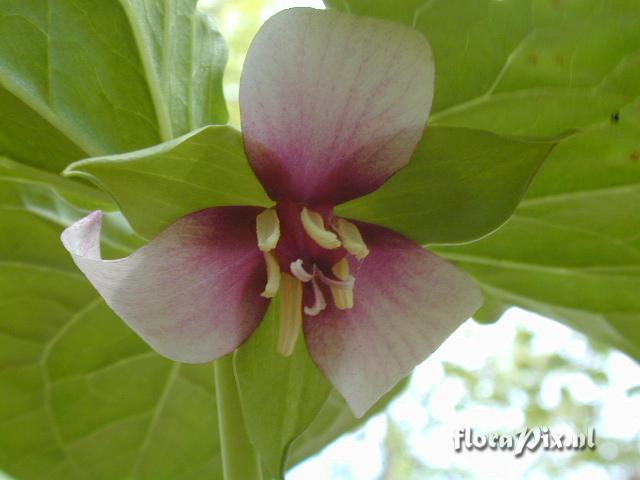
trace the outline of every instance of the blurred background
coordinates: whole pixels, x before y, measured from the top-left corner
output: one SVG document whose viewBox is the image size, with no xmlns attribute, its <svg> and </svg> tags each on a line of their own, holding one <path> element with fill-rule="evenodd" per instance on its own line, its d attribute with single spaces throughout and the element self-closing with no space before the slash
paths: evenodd
<svg viewBox="0 0 640 480">
<path fill-rule="evenodd" d="M 517 309 L 510 309 L 495 324 L 483 325 L 470 321 L 464 324 L 432 357 L 417 368 L 406 391 L 390 404 L 387 410 L 373 418 L 360 430 L 344 436 L 315 456 L 291 470 L 288 480 L 329 479 L 369 480 L 414 479 L 523 479 L 640 480 L 640 366 L 621 353 L 609 350 L 554 321 Z M 230 55 L 225 77 L 225 90 L 232 125 L 239 127 L 238 86 L 244 57 L 251 40 L 262 23 L 277 11 L 295 6 L 324 7 L 320 0 L 200 0 L 200 8 L 209 13 L 218 25 L 229 45 Z M 453 434 L 460 428 L 472 428 L 478 432 L 514 433 L 523 427 L 548 426 L 552 432 L 585 433 L 590 426 L 596 429 L 597 449 L 580 451 L 529 451 L 517 459 L 511 451 L 453 451 Z"/>
</svg>

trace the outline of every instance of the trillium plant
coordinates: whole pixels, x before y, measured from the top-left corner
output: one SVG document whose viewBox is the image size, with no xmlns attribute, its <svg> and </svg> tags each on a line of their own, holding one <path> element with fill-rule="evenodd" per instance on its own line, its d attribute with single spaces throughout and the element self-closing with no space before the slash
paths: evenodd
<svg viewBox="0 0 640 480">
<path fill-rule="evenodd" d="M 100 249 L 102 211 L 95 211 L 64 230 L 61 240 L 79 268 L 113 310 L 158 353 L 178 362 L 199 363 L 218 359 L 236 350 L 258 327 L 271 300 L 279 294 L 279 337 L 273 354 L 289 356 L 302 335 L 312 359 L 349 404 L 355 416 L 362 416 L 376 401 L 438 347 L 451 332 L 478 309 L 482 302 L 478 289 L 464 272 L 390 229 L 334 215 L 334 206 L 373 192 L 407 164 L 424 131 L 433 96 L 434 68 L 430 46 L 422 34 L 398 24 L 340 13 L 301 8 L 283 11 L 267 21 L 257 34 L 246 57 L 240 85 L 240 104 L 244 147 L 252 168 L 274 205 L 269 208 L 250 206 L 215 206 L 183 216 L 130 256 L 115 260 L 102 260 Z"/>
<path fill-rule="evenodd" d="M 234 351 L 257 328 L 273 296 L 280 295 L 280 335 L 274 351 L 290 356 L 302 330 L 312 358 L 359 417 L 438 346 L 440 342 L 482 305 L 479 291 L 465 273 L 406 238 L 386 228 L 338 217 L 332 212 L 335 206 L 372 192 L 407 163 L 423 133 L 433 97 L 434 67 L 427 40 L 414 30 L 385 21 L 310 9 L 289 9 L 269 19 L 255 37 L 246 58 L 240 86 L 240 102 L 244 145 L 252 168 L 275 206 L 265 209 L 248 206 L 216 206 L 187 215 L 166 228 L 148 244 L 124 259 L 102 260 L 100 253 L 101 212 L 97 210 L 64 231 L 61 239 L 79 267 L 110 307 L 159 353 L 179 362 L 209 362 Z"/>
<path fill-rule="evenodd" d="M 225 100 L 222 86 L 228 52 L 223 37 L 197 0 L 117 0 L 36 2 L 0 1 L 0 429 L 0 471 L 18 480 L 50 478 L 282 480 L 288 470 L 386 407 L 407 383 L 408 375 L 472 315 L 476 322 L 493 322 L 514 305 L 558 320 L 634 357 L 640 358 L 638 275 L 640 85 L 637 81 L 640 14 L 635 0 L 568 2 L 516 0 L 404 1 L 323 0 L 327 9 L 294 8 L 277 13 L 257 31 L 242 68 L 231 62 L 226 78 L 240 75 L 238 99 Z"/>
</svg>

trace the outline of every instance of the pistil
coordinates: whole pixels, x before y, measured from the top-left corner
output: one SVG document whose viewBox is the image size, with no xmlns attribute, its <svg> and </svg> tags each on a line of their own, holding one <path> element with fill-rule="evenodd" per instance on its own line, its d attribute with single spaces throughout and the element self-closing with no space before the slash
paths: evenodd
<svg viewBox="0 0 640 480">
<path fill-rule="evenodd" d="M 293 275 L 302 282 L 307 282 L 313 279 L 313 274 L 306 271 L 303 265 L 303 261 L 301 258 L 290 264 L 290 270 Z"/>
<path fill-rule="evenodd" d="M 325 309 L 327 305 L 323 294 L 315 278 L 312 278 L 311 282 L 314 299 L 314 304 L 310 307 L 304 306 L 304 313 L 309 316 L 316 316 Z"/>
</svg>

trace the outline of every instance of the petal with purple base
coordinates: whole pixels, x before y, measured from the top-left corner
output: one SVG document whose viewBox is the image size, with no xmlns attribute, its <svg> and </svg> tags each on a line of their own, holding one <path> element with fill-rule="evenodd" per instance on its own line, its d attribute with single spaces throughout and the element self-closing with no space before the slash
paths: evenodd
<svg viewBox="0 0 640 480">
<path fill-rule="evenodd" d="M 339 310 L 332 304 L 316 317 L 306 317 L 304 321 L 305 338 L 312 358 L 336 388 L 345 398 L 356 416 L 361 416 L 385 393 L 435 350 L 464 321 L 480 307 L 482 300 L 479 290 L 465 273 L 396 233 L 380 227 L 358 223 L 359 228 L 370 250 L 370 254 L 359 266 L 354 262 L 351 269 L 356 277 L 353 309 Z"/>
<path fill-rule="evenodd" d="M 113 310 L 135 331 L 159 353 L 173 360 L 193 363 L 210 361 L 234 350 L 248 337 L 262 319 L 269 301 L 259 296 L 267 280 L 262 252 L 258 251 L 255 229 L 255 219 L 260 209 L 246 207 L 221 207 L 203 210 L 183 217 L 168 227 L 149 243 L 126 258 L 115 260 L 102 260 L 100 253 L 101 212 L 96 211 L 66 229 L 62 235 L 62 241 L 77 265 Z"/>
<path fill-rule="evenodd" d="M 266 22 L 255 37 L 247 55 L 240 84 L 240 107 L 245 146 L 251 165 L 271 197 L 276 200 L 284 198 L 306 204 L 341 203 L 373 191 L 408 162 L 413 151 L 422 134 L 430 110 L 433 93 L 434 69 L 430 46 L 424 37 L 413 29 L 391 22 L 330 11 L 296 8 L 279 13 Z"/>
</svg>

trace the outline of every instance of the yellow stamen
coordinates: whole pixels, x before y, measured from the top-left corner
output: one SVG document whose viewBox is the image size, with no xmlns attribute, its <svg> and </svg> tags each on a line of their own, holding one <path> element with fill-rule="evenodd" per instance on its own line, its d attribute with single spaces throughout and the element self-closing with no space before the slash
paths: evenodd
<svg viewBox="0 0 640 480">
<path fill-rule="evenodd" d="M 293 352 L 301 327 L 302 321 L 302 304 L 303 290 L 301 282 L 289 274 L 283 273 L 281 278 L 280 313 L 280 327 L 278 343 L 278 352 L 285 356 L 290 356 Z"/>
<path fill-rule="evenodd" d="M 363 239 L 357 226 L 350 222 L 341 218 L 339 218 L 335 223 L 335 228 L 345 249 L 359 260 L 364 259 L 369 253 L 368 248 Z"/>
<path fill-rule="evenodd" d="M 325 229 L 324 223 L 321 215 L 304 207 L 301 213 L 301 220 L 305 231 L 320 247 L 327 249 L 334 249 L 342 246 L 335 233 L 334 233 Z"/>
<path fill-rule="evenodd" d="M 268 252 L 263 252 L 267 270 L 267 282 L 263 292 L 260 295 L 266 298 L 273 298 L 276 294 L 279 288 L 281 281 L 281 274 L 279 265 L 274 255 Z"/>
<path fill-rule="evenodd" d="M 345 256 L 337 263 L 331 269 L 333 274 L 341 281 L 345 281 L 349 278 L 350 272 L 349 264 Z"/>
<path fill-rule="evenodd" d="M 256 218 L 256 226 L 258 242 L 258 246 L 261 251 L 266 252 L 273 250 L 276 246 L 280 237 L 280 226 L 279 219 L 275 210 L 271 208 L 263 211 Z"/>
<path fill-rule="evenodd" d="M 353 283 L 348 286 L 342 287 L 330 286 L 330 288 L 335 305 L 338 309 L 343 310 L 352 308 L 354 304 Z M 348 262 L 345 257 L 332 267 L 332 272 L 339 280 L 346 281 L 350 275 Z"/>
</svg>

